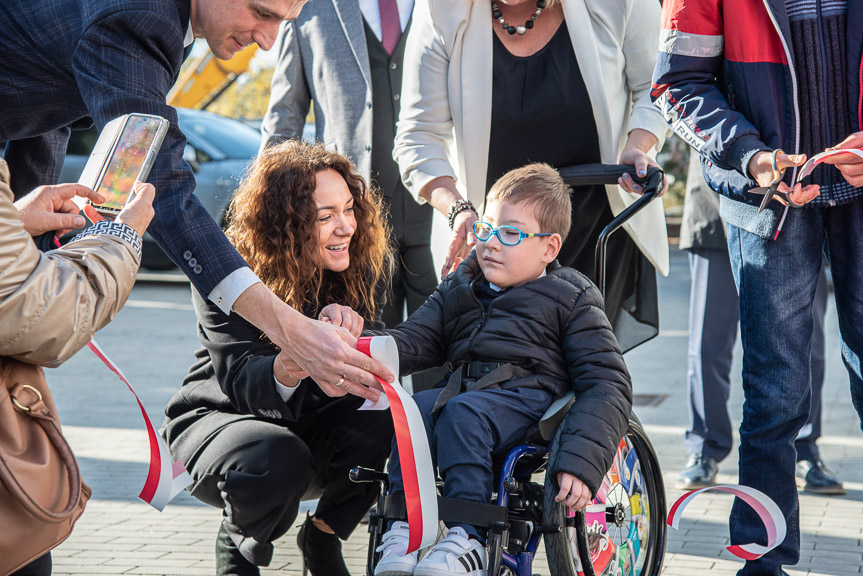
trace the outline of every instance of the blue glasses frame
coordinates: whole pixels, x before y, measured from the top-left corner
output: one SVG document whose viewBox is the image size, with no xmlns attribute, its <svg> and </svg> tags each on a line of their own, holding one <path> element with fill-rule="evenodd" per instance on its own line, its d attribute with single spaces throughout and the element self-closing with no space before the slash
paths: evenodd
<svg viewBox="0 0 863 576">
<path fill-rule="evenodd" d="M 522 239 L 536 237 L 551 236 L 553 233 L 526 233 L 514 226 L 504 225 L 494 229 L 490 224 L 480 221 L 475 221 L 473 225 L 473 231 L 475 238 L 479 241 L 484 242 L 488 240 L 493 236 L 497 236 L 498 240 L 504 245 L 509 246 L 514 246 L 519 245 Z M 518 233 L 518 238 L 514 242 L 504 238 L 509 233 Z M 504 232 L 503 236 L 500 231 Z"/>
</svg>

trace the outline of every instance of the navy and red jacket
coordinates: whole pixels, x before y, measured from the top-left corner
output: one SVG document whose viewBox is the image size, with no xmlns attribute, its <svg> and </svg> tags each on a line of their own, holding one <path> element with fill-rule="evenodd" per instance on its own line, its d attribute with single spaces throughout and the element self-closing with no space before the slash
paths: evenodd
<svg viewBox="0 0 863 576">
<path fill-rule="evenodd" d="M 784 0 L 665 0 L 658 60 L 653 79 L 652 100 L 662 109 L 674 131 L 700 153 L 705 177 L 712 188 L 731 199 L 751 205 L 760 203 L 762 197 L 746 192 L 757 184 L 748 176 L 748 162 L 757 151 L 780 148 L 790 154 L 805 152 L 800 150 L 800 116 L 797 79 L 790 44 L 791 33 Z M 849 0 L 847 17 L 847 92 L 852 131 L 863 131 L 863 2 Z M 786 177 L 789 181 L 793 176 L 790 170 Z"/>
</svg>

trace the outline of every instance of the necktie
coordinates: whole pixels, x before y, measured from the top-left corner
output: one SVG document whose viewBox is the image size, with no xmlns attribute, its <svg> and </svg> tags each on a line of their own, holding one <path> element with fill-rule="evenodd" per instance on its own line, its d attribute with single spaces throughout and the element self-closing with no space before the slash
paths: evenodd
<svg viewBox="0 0 863 576">
<path fill-rule="evenodd" d="M 381 40 L 384 48 L 391 56 L 396 47 L 402 34 L 397 4 L 395 0 L 378 0 L 382 31 L 382 36 Z"/>
</svg>

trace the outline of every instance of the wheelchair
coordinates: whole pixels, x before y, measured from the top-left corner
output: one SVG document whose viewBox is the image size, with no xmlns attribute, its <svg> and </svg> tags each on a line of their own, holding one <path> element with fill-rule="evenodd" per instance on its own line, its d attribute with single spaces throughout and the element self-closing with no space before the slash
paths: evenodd
<svg viewBox="0 0 863 576">
<path fill-rule="evenodd" d="M 591 504 L 583 511 L 575 512 L 555 501 L 557 490 L 551 478 L 546 475 L 547 452 L 560 435 L 559 424 L 576 398 L 572 392 L 553 403 L 541 420 L 537 430 L 526 443 L 513 448 L 502 462 L 495 462 L 497 491 L 491 495 L 492 504 L 438 497 L 439 520 L 445 523 L 465 523 L 487 528 L 488 576 L 532 576 L 534 560 L 541 541 L 545 540 L 546 557 L 551 576 L 659 576 L 662 566 L 666 540 L 666 506 L 664 485 L 657 456 L 637 417 L 632 415 L 626 432 L 618 445 L 613 462 Z M 592 164 L 561 169 L 560 174 L 569 185 L 614 184 L 621 173 L 627 172 L 646 189 L 644 195 L 615 218 L 600 234 L 596 247 L 597 285 L 604 294 L 606 249 L 609 236 L 659 194 L 663 179 L 662 170 L 650 167 L 645 177 L 637 177 L 633 167 Z M 407 519 L 403 494 L 388 494 L 388 482 L 386 473 L 355 467 L 349 475 L 354 482 L 378 482 L 380 487 L 377 505 L 369 519 L 370 540 L 365 575 L 372 576 L 380 554 L 376 552 L 389 521 Z"/>
</svg>

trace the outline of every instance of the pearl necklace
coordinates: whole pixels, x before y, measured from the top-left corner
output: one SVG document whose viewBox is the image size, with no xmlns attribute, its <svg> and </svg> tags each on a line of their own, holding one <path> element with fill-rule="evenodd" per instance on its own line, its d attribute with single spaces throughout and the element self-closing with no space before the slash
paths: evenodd
<svg viewBox="0 0 863 576">
<path fill-rule="evenodd" d="M 546 6 L 546 0 L 537 0 L 537 8 L 534 14 L 521 26 L 513 26 L 507 23 L 503 17 L 501 11 L 496 2 L 492 2 L 492 14 L 495 19 L 499 21 L 503 29 L 507 31 L 511 35 L 515 34 L 524 35 L 528 29 L 532 29 L 538 16 Z"/>
</svg>

